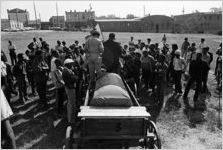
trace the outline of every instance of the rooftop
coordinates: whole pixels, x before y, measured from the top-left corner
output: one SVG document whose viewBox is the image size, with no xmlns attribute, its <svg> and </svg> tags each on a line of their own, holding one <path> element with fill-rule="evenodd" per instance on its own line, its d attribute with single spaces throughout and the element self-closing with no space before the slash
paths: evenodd
<svg viewBox="0 0 223 150">
<path fill-rule="evenodd" d="M 6 10 L 10 13 L 26 13 L 28 11 L 17 8 L 14 8 L 16 9 L 14 9 L 8 10 L 10 9 Z"/>
</svg>

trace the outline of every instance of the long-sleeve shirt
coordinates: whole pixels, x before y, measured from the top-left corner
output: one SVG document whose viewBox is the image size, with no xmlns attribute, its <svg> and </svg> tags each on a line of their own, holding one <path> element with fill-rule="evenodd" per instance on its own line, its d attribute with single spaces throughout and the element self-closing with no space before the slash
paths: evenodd
<svg viewBox="0 0 223 150">
<path fill-rule="evenodd" d="M 76 88 L 76 83 L 78 79 L 78 77 L 72 70 L 65 67 L 64 68 L 62 74 L 63 79 L 65 84 L 65 88 L 66 87 L 70 89 L 72 89 Z"/>
<path fill-rule="evenodd" d="M 104 48 L 103 44 L 101 40 L 95 37 L 91 37 L 93 38 L 88 39 L 86 42 L 84 49 L 89 53 L 94 53 L 98 54 L 103 53 L 104 49 Z"/>
<path fill-rule="evenodd" d="M 184 59 L 182 58 L 176 58 L 176 56 L 173 60 L 173 64 L 175 72 L 176 71 L 185 71 L 186 67 L 186 63 Z"/>
</svg>

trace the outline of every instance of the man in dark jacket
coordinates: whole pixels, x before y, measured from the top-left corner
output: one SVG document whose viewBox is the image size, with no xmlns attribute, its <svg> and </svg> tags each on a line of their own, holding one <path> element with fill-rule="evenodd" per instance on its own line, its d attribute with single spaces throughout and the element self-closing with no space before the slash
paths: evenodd
<svg viewBox="0 0 223 150">
<path fill-rule="evenodd" d="M 191 87 L 194 82 L 196 82 L 196 88 L 194 96 L 194 104 L 195 108 L 197 107 L 197 103 L 198 97 L 201 91 L 202 83 L 202 78 L 201 78 L 203 74 L 209 70 L 209 67 L 207 63 L 203 61 L 202 60 L 202 55 L 201 53 L 197 53 L 197 58 L 191 62 L 189 71 L 190 77 L 190 78 L 186 86 L 183 97 L 184 98 L 184 102 L 186 107 L 189 107 L 189 105 L 188 101 L 187 96 Z"/>
<path fill-rule="evenodd" d="M 39 51 L 36 51 L 36 55 L 34 60 L 33 61 L 33 70 L 34 80 L 36 84 L 37 92 L 39 96 L 39 98 L 44 107 L 47 108 L 48 106 L 46 96 L 46 89 L 48 76 L 47 71 L 48 73 L 49 68 L 43 57 L 43 52 L 41 50 L 37 50 Z"/>
<path fill-rule="evenodd" d="M 27 88 L 26 81 L 25 79 L 27 74 L 26 69 L 26 63 L 24 58 L 23 53 L 19 53 L 17 56 L 18 60 L 17 64 L 14 66 L 13 71 L 14 76 L 15 76 L 18 83 L 19 93 L 19 98 L 21 102 L 25 103 L 25 100 L 28 100 L 27 93 Z"/>
<path fill-rule="evenodd" d="M 109 72 L 111 72 L 119 74 L 120 72 L 120 66 L 121 68 L 120 64 L 119 59 L 122 53 L 122 48 L 120 44 L 120 43 L 114 41 L 115 39 L 115 35 L 114 33 L 110 33 L 109 35 L 109 39 L 103 43 L 105 48 L 104 53 L 104 55 L 102 59 L 103 64 L 106 60 L 106 58 L 110 58 L 113 59 L 112 64 L 109 68 L 107 65 L 106 67 L 108 67 L 107 70 Z M 107 55 L 110 54 L 110 56 L 104 56 Z"/>
</svg>

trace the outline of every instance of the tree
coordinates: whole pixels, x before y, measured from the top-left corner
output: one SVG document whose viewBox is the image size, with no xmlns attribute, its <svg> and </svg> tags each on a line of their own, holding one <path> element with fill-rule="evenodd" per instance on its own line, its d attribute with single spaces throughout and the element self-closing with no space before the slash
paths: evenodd
<svg viewBox="0 0 223 150">
<path fill-rule="evenodd" d="M 222 8 L 221 7 L 217 8 L 216 7 L 212 7 L 211 9 L 210 7 L 210 11 L 213 13 L 217 13 L 222 11 Z"/>
<path fill-rule="evenodd" d="M 127 14 L 126 19 L 132 19 L 137 18 L 132 14 Z"/>
</svg>

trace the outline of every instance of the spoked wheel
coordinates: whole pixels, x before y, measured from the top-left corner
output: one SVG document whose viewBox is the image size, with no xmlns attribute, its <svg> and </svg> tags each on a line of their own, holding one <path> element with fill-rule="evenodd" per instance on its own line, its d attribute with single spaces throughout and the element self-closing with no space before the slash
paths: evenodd
<svg viewBox="0 0 223 150">
<path fill-rule="evenodd" d="M 147 136 L 146 140 L 145 138 L 144 141 L 144 148 L 153 149 L 161 149 L 161 140 L 156 127 L 155 123 L 152 121 L 148 121 Z"/>
</svg>

